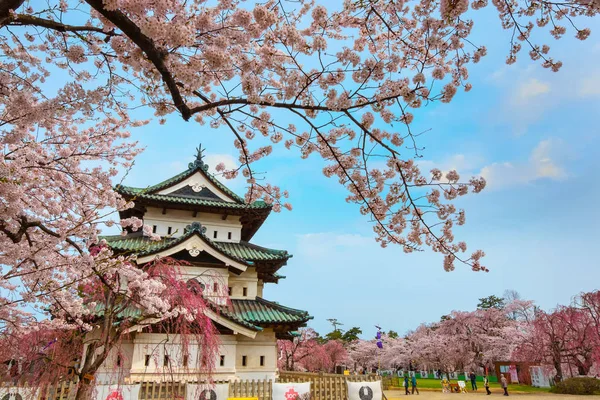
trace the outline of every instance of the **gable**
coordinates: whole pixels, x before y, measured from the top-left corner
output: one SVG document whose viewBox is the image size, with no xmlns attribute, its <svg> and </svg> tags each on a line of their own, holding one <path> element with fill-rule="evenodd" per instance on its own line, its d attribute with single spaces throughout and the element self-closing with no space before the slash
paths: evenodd
<svg viewBox="0 0 600 400">
<path fill-rule="evenodd" d="M 196 258 L 202 254 L 205 257 L 204 253 L 224 263 L 228 267 L 232 267 L 240 271 L 246 271 L 247 265 L 243 262 L 237 259 L 232 258 L 204 240 L 197 234 L 190 234 L 192 235 L 182 237 L 174 241 L 173 245 L 156 251 L 152 251 L 147 255 L 139 256 L 136 263 L 141 264 L 146 263 L 158 258 L 172 256 L 182 251 L 187 251 L 192 258 Z"/>
<path fill-rule="evenodd" d="M 218 187 L 200 171 L 197 171 L 190 176 L 172 186 L 168 187 L 157 192 L 157 194 L 167 195 L 166 194 L 195 198 L 201 198 L 215 200 L 220 200 L 226 202 L 238 202 L 234 198 Z"/>
</svg>

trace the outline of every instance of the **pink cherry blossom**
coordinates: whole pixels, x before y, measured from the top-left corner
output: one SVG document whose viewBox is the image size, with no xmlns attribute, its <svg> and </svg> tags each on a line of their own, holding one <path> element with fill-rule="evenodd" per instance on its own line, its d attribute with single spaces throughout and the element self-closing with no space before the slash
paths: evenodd
<svg viewBox="0 0 600 400">
<path fill-rule="evenodd" d="M 104 0 L 30 2 L 7 0 L 0 10 L 0 50 L 3 54 L 0 81 L 2 117 L 0 172 L 0 237 L 2 274 L 0 280 L 0 331 L 39 327 L 35 315 L 48 315 L 48 309 L 56 310 L 52 330 L 74 325 L 87 330 L 91 303 L 77 287 L 93 277 L 122 275 L 129 279 L 128 290 L 145 295 L 142 309 L 150 314 L 175 312 L 163 295 L 160 280 L 149 280 L 125 257 L 114 257 L 98 241 L 100 226 L 130 208 L 113 190 L 140 150 L 129 138 L 129 131 L 149 122 L 135 120 L 133 109 L 150 109 L 161 124 L 172 114 L 207 128 L 226 129 L 238 154 L 239 167 L 228 169 L 219 163 L 218 170 L 226 179 L 243 175 L 248 185 L 245 201 L 264 200 L 276 210 L 290 207 L 284 190 L 255 175 L 260 162 L 282 146 L 303 158 L 318 156 L 324 161 L 323 173 L 339 182 L 348 191 L 345 200 L 357 204 L 360 212 L 372 219 L 377 241 L 384 247 L 395 243 L 408 253 L 427 247 L 441 255 L 445 270 L 454 270 L 456 262 L 484 272 L 481 250 L 466 256 L 467 246 L 455 237 L 454 227 L 464 224 L 466 215 L 452 204 L 463 195 L 480 192 L 486 186 L 483 177 L 459 182 L 459 175 L 420 171 L 404 144 L 409 142 L 421 157 L 414 127 L 418 109 L 432 103 L 448 103 L 459 95 L 457 87 L 469 88 L 469 68 L 487 54 L 484 46 L 473 43 L 471 35 L 481 9 L 488 7 L 499 16 L 501 26 L 507 30 L 507 63 L 515 63 L 522 49 L 545 68 L 558 72 L 563 63 L 551 57 L 549 45 L 534 42 L 536 30 L 561 38 L 574 28 L 578 39 L 588 38 L 590 29 L 573 25 L 600 12 L 597 0 L 574 0 L 537 8 L 524 1 L 474 0 L 470 14 L 467 0 L 385 2 L 345 2 L 333 11 L 312 2 L 255 2 L 183 0 L 158 1 Z M 149 231 L 134 217 L 123 221 L 124 231 Z"/>
</svg>

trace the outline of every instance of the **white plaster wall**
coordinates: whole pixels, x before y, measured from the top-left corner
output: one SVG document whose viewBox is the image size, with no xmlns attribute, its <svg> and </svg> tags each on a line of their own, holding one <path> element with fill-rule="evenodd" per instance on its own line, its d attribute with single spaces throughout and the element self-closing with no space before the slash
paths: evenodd
<svg viewBox="0 0 600 400">
<path fill-rule="evenodd" d="M 236 365 L 236 375 L 241 379 L 267 379 L 273 376 L 277 373 L 277 349 L 275 333 L 269 329 L 265 329 L 265 331 L 258 333 L 255 339 L 252 339 L 240 336 L 238 339 Z M 264 365 L 260 366 L 260 357 L 264 355 Z M 246 366 L 242 365 L 243 356 L 246 356 Z"/>
<path fill-rule="evenodd" d="M 230 274 L 228 281 L 228 286 L 231 287 L 231 291 L 230 298 L 235 299 L 255 299 L 258 294 L 258 280 L 256 270 L 254 267 L 249 267 L 246 271 L 238 275 Z M 245 297 L 243 294 L 243 289 L 245 286 L 247 289 L 247 294 Z"/>
<path fill-rule="evenodd" d="M 207 228 L 205 235 L 212 240 L 224 242 L 233 242 L 238 243 L 241 239 L 241 225 L 239 216 L 229 216 L 223 221 L 221 214 L 199 213 L 193 218 L 193 212 L 186 210 L 177 210 L 167 209 L 165 214 L 162 214 L 163 210 L 160 208 L 149 207 L 144 216 L 144 224 L 151 226 L 157 225 L 157 229 L 156 233 L 162 236 L 169 236 L 168 228 L 171 227 L 171 237 L 178 237 L 183 235 L 185 227 L 193 222 L 199 222 Z M 213 237 L 216 230 L 217 238 Z M 231 239 L 229 239 L 229 233 L 231 233 Z"/>
<path fill-rule="evenodd" d="M 134 354 L 134 347 L 132 341 L 124 341 L 111 350 L 108 357 L 98 370 L 95 376 L 96 382 L 100 384 L 117 382 L 122 381 L 130 376 L 132 363 Z M 121 366 L 116 365 L 119 355 L 121 360 Z M 84 348 L 84 355 L 85 353 L 85 346 Z"/>
<path fill-rule="evenodd" d="M 258 280 L 257 283 L 257 296 L 262 298 L 263 296 L 264 283 L 262 280 Z"/>
<path fill-rule="evenodd" d="M 230 272 L 225 268 L 213 268 L 191 265 L 182 267 L 183 279 L 187 280 L 191 279 L 195 279 L 204 284 L 205 286 L 204 296 L 215 303 L 221 305 L 226 304 L 228 297 L 229 278 Z"/>
<path fill-rule="evenodd" d="M 268 379 L 274 377 L 277 371 L 277 355 L 275 334 L 271 332 L 260 332 L 254 340 L 240 335 L 220 335 L 219 338 L 221 343 L 215 364 L 215 379 L 227 379 L 231 378 L 246 379 Z M 190 344 L 189 353 L 188 369 L 183 367 L 183 358 L 178 335 L 173 335 L 145 333 L 138 333 L 132 344 L 132 358 L 131 369 L 128 374 L 134 379 L 155 380 L 160 380 L 170 374 L 185 375 L 193 375 L 193 367 L 198 361 L 198 347 Z M 167 353 L 170 358 L 170 368 L 164 368 L 164 357 Z M 247 366 L 242 366 L 242 356 L 247 356 Z M 220 355 L 225 355 L 224 366 L 220 365 Z M 264 366 L 260 366 L 260 356 L 265 356 Z M 149 366 L 145 365 L 146 355 L 150 356 Z"/>
<path fill-rule="evenodd" d="M 158 192 L 160 194 L 168 194 L 186 186 L 190 186 L 200 191 L 202 187 L 206 187 L 220 198 L 225 201 L 230 202 L 234 202 L 234 199 L 229 196 L 229 195 L 222 191 L 210 181 L 200 172 L 196 172 L 195 174 L 189 177 L 183 181 L 173 186 Z"/>
<path fill-rule="evenodd" d="M 162 375 L 175 373 L 176 374 L 189 374 L 194 372 L 194 366 L 199 365 L 201 355 L 198 350 L 198 346 L 192 343 L 189 344 L 188 363 L 187 369 L 183 364 L 183 354 L 179 335 L 170 335 L 155 333 L 137 333 L 133 343 L 133 360 L 130 373 L 139 375 L 139 374 Z M 237 343 L 235 335 L 219 335 L 220 342 L 221 342 L 215 364 L 215 373 L 235 375 L 236 346 Z M 164 363 L 165 355 L 169 356 L 169 366 L 165 367 Z M 225 362 L 223 366 L 220 365 L 220 356 L 225 355 Z M 149 365 L 145 365 L 147 355 L 150 356 L 149 361 Z"/>
<path fill-rule="evenodd" d="M 101 368 L 97 376 L 98 381 L 104 383 L 113 383 L 127 379 L 134 381 L 160 381 L 171 379 L 175 374 L 178 380 L 184 379 L 193 380 L 197 379 L 193 368 L 198 362 L 199 358 L 198 345 L 190 344 L 189 349 L 188 368 L 183 367 L 183 355 L 179 335 L 171 335 L 156 333 L 137 333 L 132 341 L 123 343 L 121 350 L 124 363 L 122 369 L 115 368 L 116 358 L 109 358 Z M 219 335 L 220 345 L 215 363 L 214 379 L 273 379 L 277 372 L 277 351 L 275 335 L 270 329 L 257 334 L 255 340 L 241 335 Z M 167 353 L 169 357 L 169 367 L 164 367 L 164 358 Z M 242 358 L 245 354 L 247 358 L 247 366 L 242 366 Z M 225 355 L 224 366 L 220 365 L 220 355 Z M 260 367 L 260 356 L 265 356 L 264 365 Z M 146 355 L 150 356 L 148 365 L 146 366 Z"/>
</svg>

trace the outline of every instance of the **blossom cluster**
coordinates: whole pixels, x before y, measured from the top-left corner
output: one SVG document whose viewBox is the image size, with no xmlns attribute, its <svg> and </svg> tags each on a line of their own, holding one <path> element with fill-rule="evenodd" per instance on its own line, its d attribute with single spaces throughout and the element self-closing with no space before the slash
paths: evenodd
<svg viewBox="0 0 600 400">
<path fill-rule="evenodd" d="M 512 64 L 523 47 L 545 67 L 558 70 L 562 64 L 551 57 L 549 46 L 532 42 L 532 32 L 545 29 L 557 39 L 565 36 L 574 17 L 595 16 L 600 10 L 597 0 L 568 0 L 561 3 L 488 0 L 465 0 L 345 1 L 335 12 L 308 0 L 244 2 L 237 0 L 161 0 L 157 1 L 119 0 L 51 1 L 38 3 L 8 0 L 0 12 L 0 51 L 3 56 L 0 71 L 1 116 L 0 151 L 0 263 L 2 267 L 0 320 L 18 324 L 33 318 L 19 304 L 28 304 L 41 313 L 60 301 L 72 321 L 80 321 L 86 310 L 73 287 L 83 279 L 96 274 L 97 261 L 87 249 L 98 242 L 99 225 L 106 220 L 105 210 L 130 208 L 111 188 L 119 172 L 130 168 L 138 149 L 129 139 L 129 130 L 144 124 L 133 117 L 136 107 L 150 107 L 162 123 L 171 113 L 229 134 L 239 154 L 239 168 L 231 170 L 218 166 L 227 179 L 242 174 L 248 184 L 247 202 L 263 200 L 278 210 L 290 207 L 287 192 L 257 176 L 256 167 L 279 146 L 295 151 L 303 159 L 315 154 L 325 162 L 323 173 L 347 188 L 347 201 L 358 204 L 360 212 L 369 217 L 381 246 L 397 244 L 409 253 L 427 247 L 442 254 L 445 270 L 452 270 L 458 261 L 482 271 L 482 250 L 465 257 L 466 243 L 455 240 L 454 228 L 465 223 L 465 212 L 452 205 L 458 197 L 483 190 L 486 181 L 479 177 L 460 178 L 459 172 L 421 171 L 413 160 L 419 155 L 418 134 L 413 131 L 418 109 L 434 102 L 451 102 L 461 90 L 470 91 L 469 68 L 487 54 L 486 47 L 472 43 L 470 37 L 479 8 L 494 7 L 504 28 L 512 32 L 507 62 Z M 584 41 L 590 34 L 589 29 L 575 27 L 575 36 Z M 124 229 L 149 231 L 132 218 Z M 143 305 L 153 312 L 164 309 L 159 300 Z M 136 290 L 143 288 L 140 279 L 130 279 Z"/>
</svg>

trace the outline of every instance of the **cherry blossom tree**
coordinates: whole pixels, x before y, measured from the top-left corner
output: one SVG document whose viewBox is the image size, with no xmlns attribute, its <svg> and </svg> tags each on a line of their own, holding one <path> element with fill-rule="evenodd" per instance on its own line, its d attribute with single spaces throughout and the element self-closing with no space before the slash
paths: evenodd
<svg viewBox="0 0 600 400">
<path fill-rule="evenodd" d="M 384 353 L 385 345 L 383 350 L 377 347 L 376 340 L 364 340 L 360 339 L 348 345 L 348 355 L 349 359 L 353 364 L 354 369 L 360 371 L 369 371 L 380 366 L 381 357 Z"/>
<path fill-rule="evenodd" d="M 322 358 L 323 354 L 322 349 L 317 339 L 319 337 L 318 333 L 311 328 L 305 328 L 299 330 L 299 335 L 291 340 L 278 340 L 278 349 L 279 353 L 278 364 L 279 369 L 290 371 L 300 370 L 304 369 L 301 363 L 304 359 L 310 356 L 314 353 L 318 353 Z"/>
<path fill-rule="evenodd" d="M 103 248 L 92 251 L 98 261 L 104 252 L 109 266 L 102 269 L 102 274 L 81 280 L 78 284 L 77 291 L 84 293 L 86 315 L 72 314 L 68 306 L 57 300 L 50 314 L 67 323 L 61 330 L 49 321 L 44 321 L 33 330 L 26 326 L 19 329 L 9 329 L 0 342 L 0 355 L 9 360 L 17 360 L 23 364 L 21 378 L 42 386 L 59 381 L 69 375 L 78 377 L 75 400 L 90 398 L 94 375 L 102 365 L 110 370 L 112 366 L 116 375 L 124 373 L 117 360 L 125 356 L 121 353 L 121 344 L 133 331 L 175 332 L 182 351 L 169 357 L 175 361 L 184 355 L 194 353 L 189 348 L 202 346 L 201 357 L 185 366 L 193 374 L 197 374 L 200 381 L 209 377 L 218 354 L 218 341 L 216 331 L 205 311 L 210 306 L 202 295 L 202 287 L 195 281 L 187 281 L 182 278 L 179 261 L 168 258 L 159 259 L 141 268 L 127 265 L 131 262 L 122 257 L 113 257 L 108 249 Z M 164 372 L 168 375 L 170 366 Z M 21 343 L 22 337 L 27 339 Z"/>
<path fill-rule="evenodd" d="M 479 367 L 492 367 L 494 361 L 510 359 L 512 353 L 521 341 L 527 322 L 513 316 L 528 315 L 527 309 L 532 307 L 532 302 L 519 300 L 510 303 L 501 309 L 496 308 L 478 309 L 470 312 L 454 311 L 437 323 L 422 325 L 402 338 L 393 338 L 383 335 L 383 349 L 374 350 L 375 343 L 371 341 L 364 341 L 355 344 L 349 352 L 350 358 L 360 365 L 407 369 L 411 363 L 416 368 L 438 369 L 447 372 L 456 371 Z"/>
<path fill-rule="evenodd" d="M 333 372 L 336 366 L 342 364 L 347 361 L 348 356 L 347 351 L 342 342 L 338 340 L 329 340 L 325 341 L 311 328 L 300 329 L 299 335 L 292 340 L 278 340 L 278 346 L 279 352 L 278 367 L 282 370 L 292 371 L 296 370 L 314 372 Z"/>
<path fill-rule="evenodd" d="M 406 369 L 412 360 L 415 360 L 415 349 L 408 338 L 395 337 L 391 337 L 388 335 L 382 335 L 383 351 L 380 358 L 382 367 L 393 369 Z"/>
<path fill-rule="evenodd" d="M 128 169 L 139 150 L 128 139 L 130 129 L 146 123 L 135 119 L 133 109 L 149 107 L 160 120 L 171 114 L 228 131 L 239 154 L 239 167 L 228 171 L 222 163 L 217 167 L 227 179 L 242 174 L 248 182 L 247 201 L 263 198 L 276 209 L 289 208 L 286 191 L 259 178 L 257 162 L 279 146 L 296 151 L 304 159 L 314 153 L 324 160 L 323 174 L 337 179 L 348 191 L 347 201 L 359 204 L 361 213 L 371 218 L 377 239 L 383 247 L 394 243 L 410 253 L 428 247 L 443 255 L 445 270 L 453 270 L 457 261 L 484 272 L 479 249 L 468 256 L 466 243 L 454 239 L 453 227 L 465 224 L 465 213 L 453 204 L 457 197 L 484 189 L 485 181 L 480 178 L 461 178 L 457 171 L 420 171 L 413 158 L 421 153 L 413 123 L 415 110 L 428 104 L 450 102 L 460 88 L 469 91 L 468 70 L 486 54 L 485 46 L 469 39 L 479 9 L 493 6 L 511 37 L 507 63 L 513 63 L 524 45 L 532 59 L 555 71 L 563 64 L 549 56 L 549 46 L 532 41 L 533 30 L 547 30 L 558 39 L 571 27 L 577 39 L 586 39 L 591 31 L 575 26 L 575 17 L 594 17 L 600 9 L 597 1 L 581 0 L 527 2 L 447 1 L 346 1 L 333 11 L 312 2 L 263 1 L 259 2 L 180 0 L 145 2 L 125 0 L 46 1 L 4 0 L 0 2 L 0 107 L 2 156 L 0 160 L 0 268 L 0 331 L 8 335 L 33 327 L 52 310 L 55 315 L 50 329 L 88 328 L 89 302 L 76 287 L 106 276 L 126 276 L 130 290 L 150 291 L 142 306 L 148 313 L 167 312 L 154 279 L 138 284 L 146 272 L 123 260 L 111 261 L 108 253 L 91 254 L 87 248 L 98 243 L 99 224 L 106 221 L 106 209 L 123 209 L 129 207 L 110 189 L 120 170 Z M 122 223 L 130 229 L 146 229 L 133 218 Z"/>
<path fill-rule="evenodd" d="M 310 372 L 326 372 L 331 373 L 335 372 L 335 366 L 344 364 L 348 359 L 348 353 L 342 342 L 338 340 L 330 340 L 312 348 L 309 354 L 304 358 L 300 362 L 302 370 Z"/>
<path fill-rule="evenodd" d="M 558 380 L 565 376 L 565 368 L 569 368 L 569 373 L 574 366 L 578 375 L 588 375 L 594 366 L 599 360 L 600 339 L 597 314 L 598 306 L 598 291 L 585 293 L 576 297 L 572 305 L 566 306 L 559 306 L 550 312 L 538 310 L 535 315 L 535 319 L 529 321 L 514 354 L 517 357 L 554 366 Z"/>
<path fill-rule="evenodd" d="M 591 334 L 592 340 L 596 343 L 593 356 L 596 364 L 600 370 L 600 290 L 590 292 L 582 293 L 575 298 L 575 306 L 579 308 L 591 321 Z"/>
<path fill-rule="evenodd" d="M 324 175 L 336 178 L 349 191 L 347 201 L 360 204 L 360 212 L 372 218 L 380 245 L 399 244 L 408 253 L 426 246 L 444 255 L 444 269 L 452 270 L 456 261 L 468 264 L 475 270 L 486 270 L 480 263 L 482 250 L 465 257 L 466 243 L 454 241 L 453 227 L 465 223 L 465 213 L 452 204 L 457 197 L 484 189 L 485 181 L 480 178 L 462 179 L 456 171 L 420 171 L 412 157 L 421 153 L 413 127 L 414 110 L 434 102 L 449 103 L 460 88 L 469 91 L 469 68 L 487 54 L 484 44 L 474 44 L 469 38 L 479 10 L 490 6 L 486 0 L 466 1 L 346 1 L 333 11 L 309 2 L 259 2 L 219 1 L 210 4 L 200 0 L 145 2 L 122 0 L 51 1 L 41 4 L 21 0 L 4 0 L 0 6 L 0 43 L 4 57 L 2 75 L 3 145 L 17 144 L 25 133 L 39 132 L 45 137 L 61 131 L 68 138 L 79 133 L 91 116 L 110 115 L 102 127 L 108 132 L 110 124 L 130 125 L 131 109 L 141 106 L 150 107 L 159 119 L 176 112 L 184 119 L 228 129 L 239 154 L 239 167 L 230 171 L 218 166 L 227 178 L 242 173 L 248 182 L 247 201 L 264 198 L 276 208 L 291 207 L 285 200 L 287 192 L 256 177 L 255 162 L 272 153 L 275 145 L 296 149 L 304 159 L 314 152 L 325 160 Z M 545 67 L 557 71 L 562 64 L 549 56 L 549 46 L 533 42 L 532 31 L 545 29 L 560 39 L 571 25 L 578 39 L 586 39 L 591 31 L 574 25 L 574 17 L 597 15 L 597 1 L 570 0 L 559 3 L 545 0 L 538 2 L 492 2 L 510 39 L 507 63 L 512 64 L 523 47 Z M 16 215 L 2 231 L 12 241 L 23 241 L 21 231 L 41 231 L 37 220 L 24 220 L 23 207 L 15 207 Z M 80 154 L 67 149 L 61 157 Z M 106 198 L 104 203 L 115 206 L 115 199 Z M 56 91 L 53 86 L 61 81 L 66 83 Z M 13 187 L 21 181 L 10 176 Z M 60 237 L 65 233 L 49 230 Z"/>
<path fill-rule="evenodd" d="M 561 316 L 557 313 L 548 313 L 543 311 L 539 311 L 531 325 L 530 330 L 516 349 L 514 353 L 515 358 L 530 361 L 551 365 L 555 368 L 557 380 L 563 379 L 563 355 L 566 348 L 567 332 L 567 328 Z"/>
</svg>

